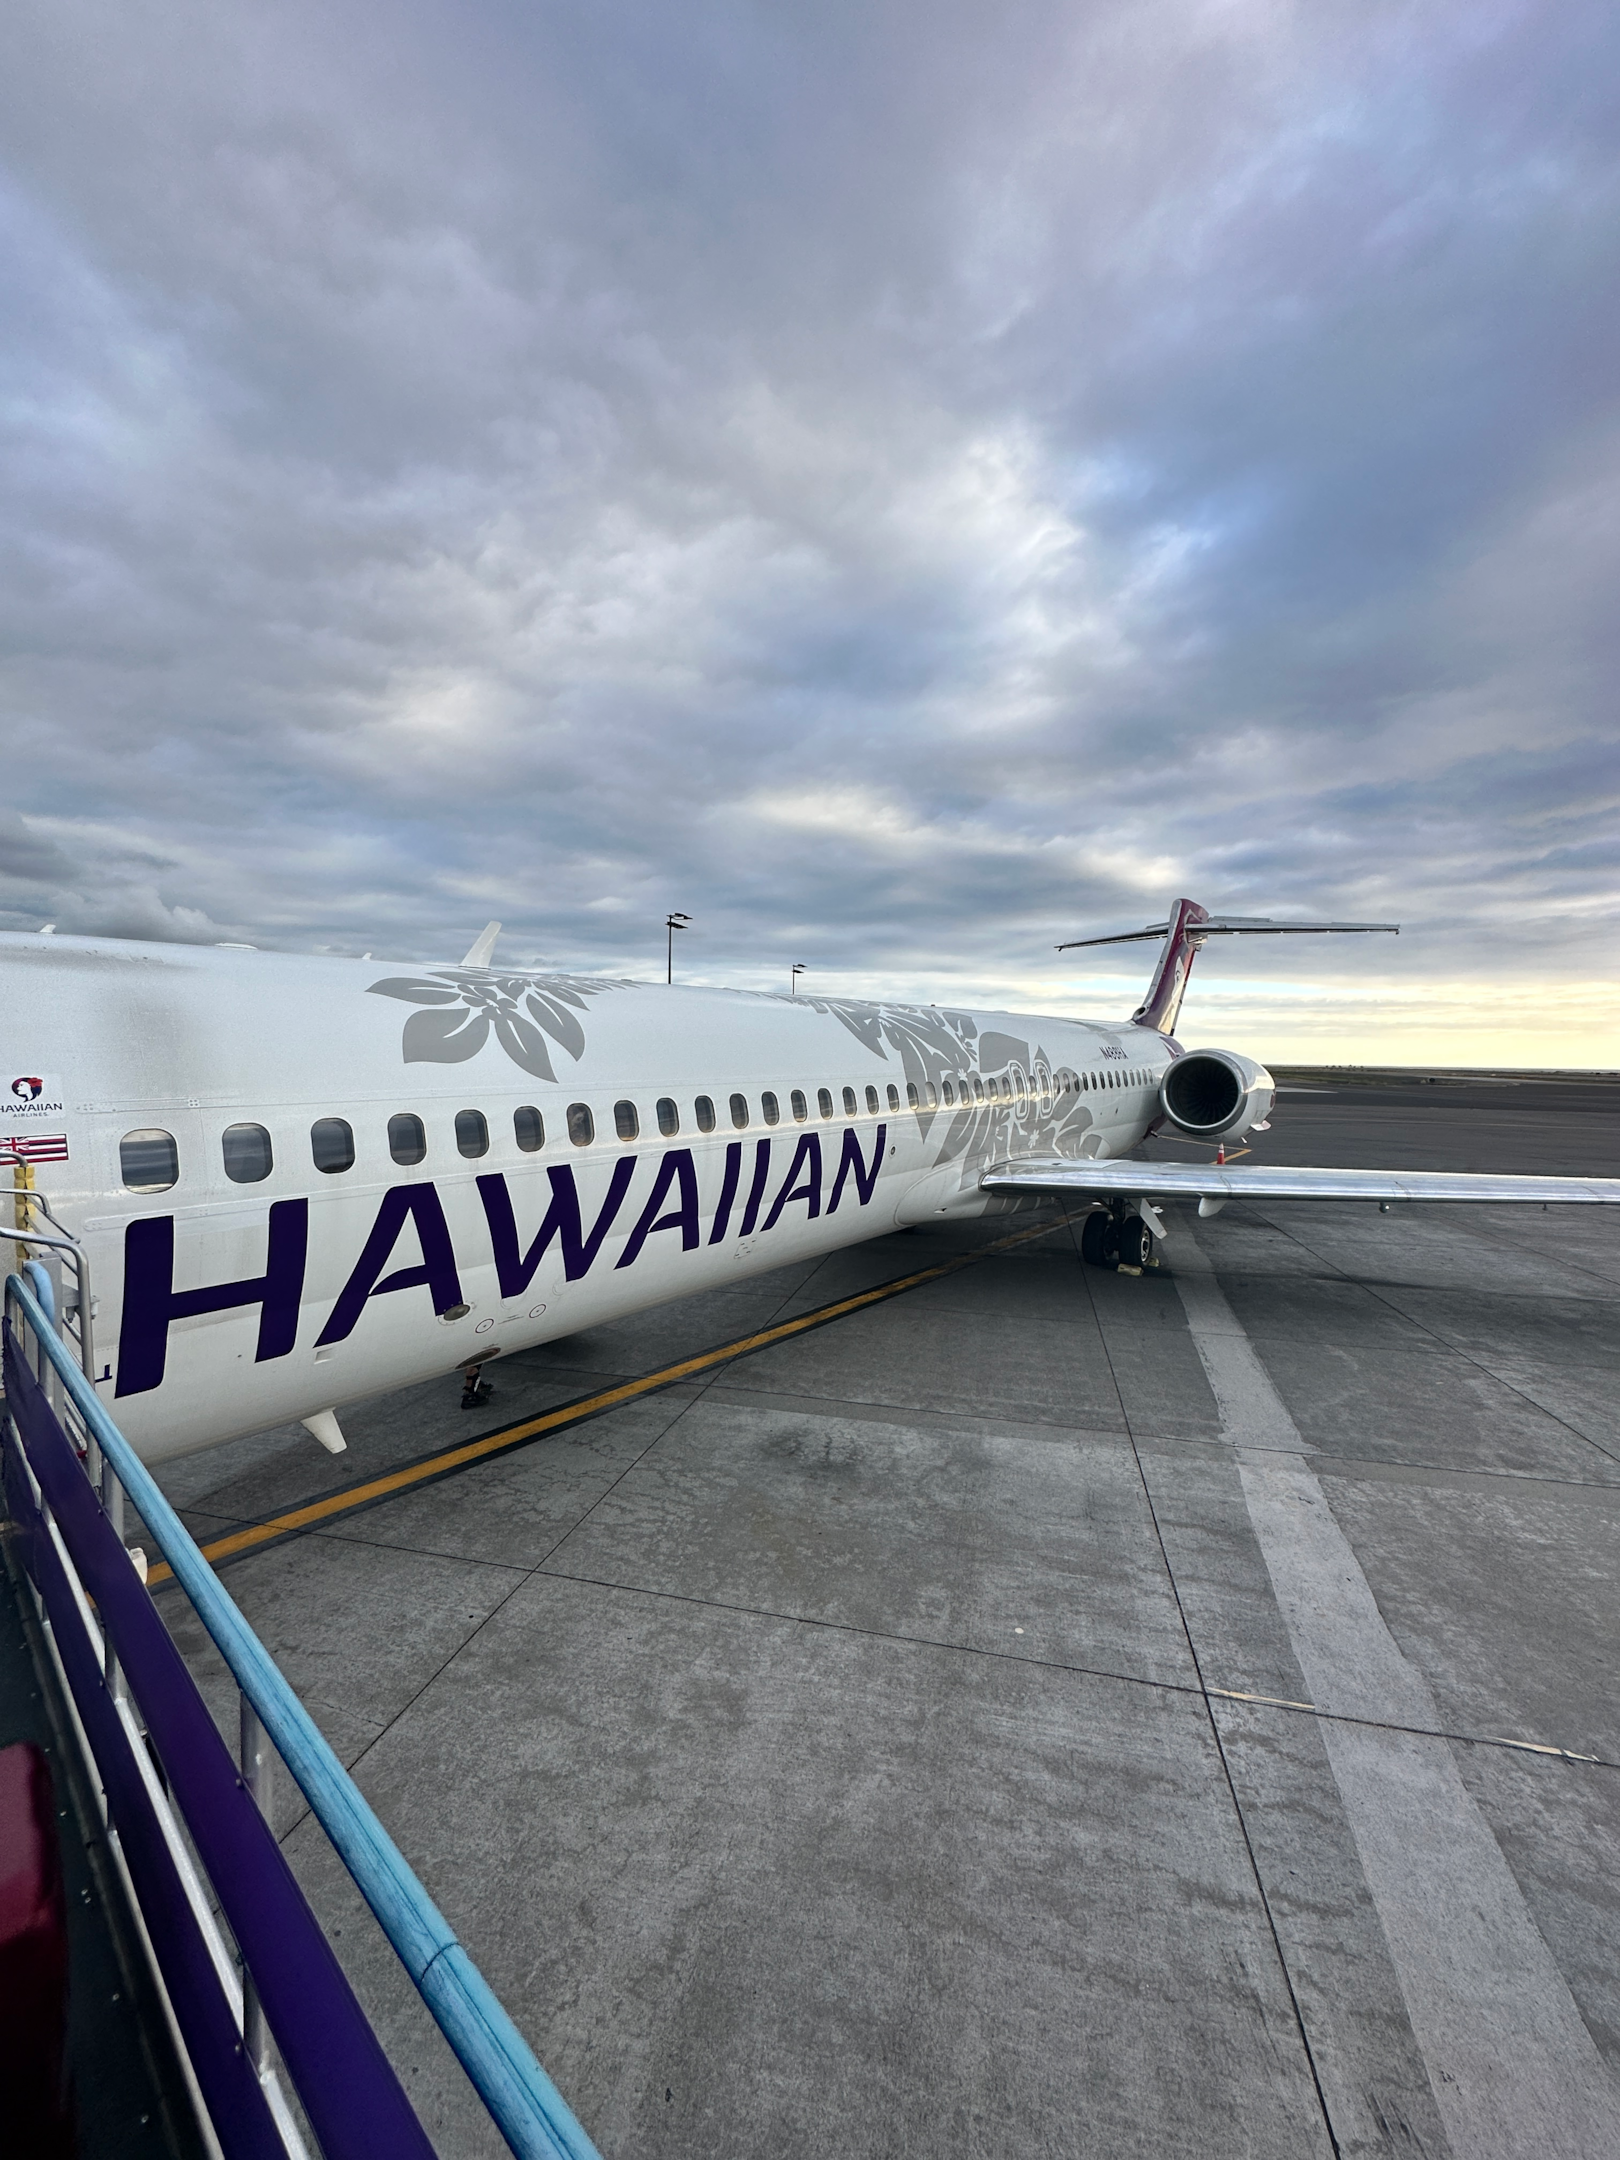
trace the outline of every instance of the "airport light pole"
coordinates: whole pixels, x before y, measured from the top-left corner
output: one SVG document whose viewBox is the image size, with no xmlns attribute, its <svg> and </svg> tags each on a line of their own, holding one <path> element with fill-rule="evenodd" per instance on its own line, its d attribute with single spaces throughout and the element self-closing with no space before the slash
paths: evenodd
<svg viewBox="0 0 1620 2160">
<path fill-rule="evenodd" d="M 672 984 L 673 948 L 673 937 L 677 930 L 684 930 L 690 926 L 690 917 L 680 911 L 669 913 L 666 919 L 667 941 L 667 982 Z"/>
<path fill-rule="evenodd" d="M 798 976 L 805 971 L 805 965 L 801 963 L 793 963 L 790 972 L 790 995 L 796 995 L 796 985 Z"/>
</svg>

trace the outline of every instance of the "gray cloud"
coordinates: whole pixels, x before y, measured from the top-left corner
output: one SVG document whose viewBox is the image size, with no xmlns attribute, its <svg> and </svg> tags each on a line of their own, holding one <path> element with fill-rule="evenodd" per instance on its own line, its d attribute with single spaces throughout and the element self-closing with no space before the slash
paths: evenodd
<svg viewBox="0 0 1620 2160">
<path fill-rule="evenodd" d="M 2 705 L 17 824 L 0 831 L 0 922 L 442 956 L 500 914 L 517 952 L 617 970 L 655 962 L 666 907 L 697 915 L 688 963 L 718 980 L 772 980 L 796 957 L 843 981 L 1066 988 L 1052 945 L 1089 927 L 1148 920 L 1176 890 L 1254 912 L 1369 912 L 1411 922 L 1413 974 L 1600 975 L 1614 920 L 1616 464 L 1616 27 L 1594 0 L 1564 8 L 1146 4 L 652 9 L 207 9 L 175 0 L 134 14 L 97 4 L 27 7 L 0 92 L 7 320 Z M 1274 970 L 1352 985 L 1388 958 L 1307 948 Z"/>
</svg>

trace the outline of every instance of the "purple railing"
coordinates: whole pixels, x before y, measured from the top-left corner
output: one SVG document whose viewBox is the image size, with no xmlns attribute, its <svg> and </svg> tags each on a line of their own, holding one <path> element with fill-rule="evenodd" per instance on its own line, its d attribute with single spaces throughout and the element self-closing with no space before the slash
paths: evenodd
<svg viewBox="0 0 1620 2160">
<path fill-rule="evenodd" d="M 6 1444 L 4 1474 L 9 1513 L 22 1532 L 26 1563 L 46 1609 L 59 1657 L 92 1752 L 144 1921 L 205 2107 L 228 2160 L 286 2160 L 287 2148 L 134 1749 L 140 1744 L 121 1711 L 50 1528 L 54 1526 L 128 1684 L 171 1796 L 220 1903 L 290 2079 L 327 2160 L 371 2160 L 378 2154 L 433 2160 L 431 2146 L 320 1927 L 86 1474 L 7 1318 L 3 1324 L 3 1377 L 7 1407 L 22 1449 Z"/>
</svg>

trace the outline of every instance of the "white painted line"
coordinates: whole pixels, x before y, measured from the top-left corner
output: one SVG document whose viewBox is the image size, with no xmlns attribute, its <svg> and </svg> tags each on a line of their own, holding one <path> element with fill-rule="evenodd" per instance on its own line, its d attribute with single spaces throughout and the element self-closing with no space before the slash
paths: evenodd
<svg viewBox="0 0 1620 2160">
<path fill-rule="evenodd" d="M 1221 1417 L 1223 1436 L 1238 1446 L 1295 1453 L 1310 1452 L 1265 1374 L 1241 1326 L 1233 1314 L 1204 1253 L 1196 1246 L 1189 1229 L 1178 1227 L 1171 1250 L 1173 1277 Z M 1183 1225 L 1192 1223 L 1194 1211 L 1184 1207 L 1180 1212 Z"/>
<path fill-rule="evenodd" d="M 1447 1741 L 1383 1729 L 1383 1724 L 1435 1727 L 1442 1722 L 1428 1685 L 1397 1645 L 1307 1459 L 1308 1450 L 1192 1237 L 1190 1208 L 1176 1242 L 1176 1280 L 1194 1340 L 1236 1450 L 1248 1510 L 1308 1692 L 1323 1717 L 1317 1722 L 1455 2160 L 1587 2160 L 1620 2152 L 1620 2096 L 1487 1823 L 1464 1785 Z M 1338 1724 L 1333 1714 L 1376 1724 Z"/>
</svg>

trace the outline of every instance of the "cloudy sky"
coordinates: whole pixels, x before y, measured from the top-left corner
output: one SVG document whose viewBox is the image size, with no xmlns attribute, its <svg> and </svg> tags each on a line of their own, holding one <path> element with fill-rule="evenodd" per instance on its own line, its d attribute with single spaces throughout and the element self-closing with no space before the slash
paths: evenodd
<svg viewBox="0 0 1620 2160">
<path fill-rule="evenodd" d="M 0 731 L 0 926 L 454 959 L 491 915 L 508 924 L 503 956 L 613 972 L 661 972 L 666 909 L 696 918 L 679 956 L 690 979 L 832 991 L 1128 1011 L 1144 957 L 1056 956 L 1058 940 L 1153 921 L 1179 892 L 1244 914 L 1399 918 L 1403 937 L 1230 948 L 1205 956 L 1184 1032 L 1287 1056 L 1619 1064 L 1616 688 L 1620 638 L 1620 17 L 1609 1 L 823 0 L 810 9 L 737 0 L 321 0 L 13 0 L 0 64 Z"/>
</svg>

